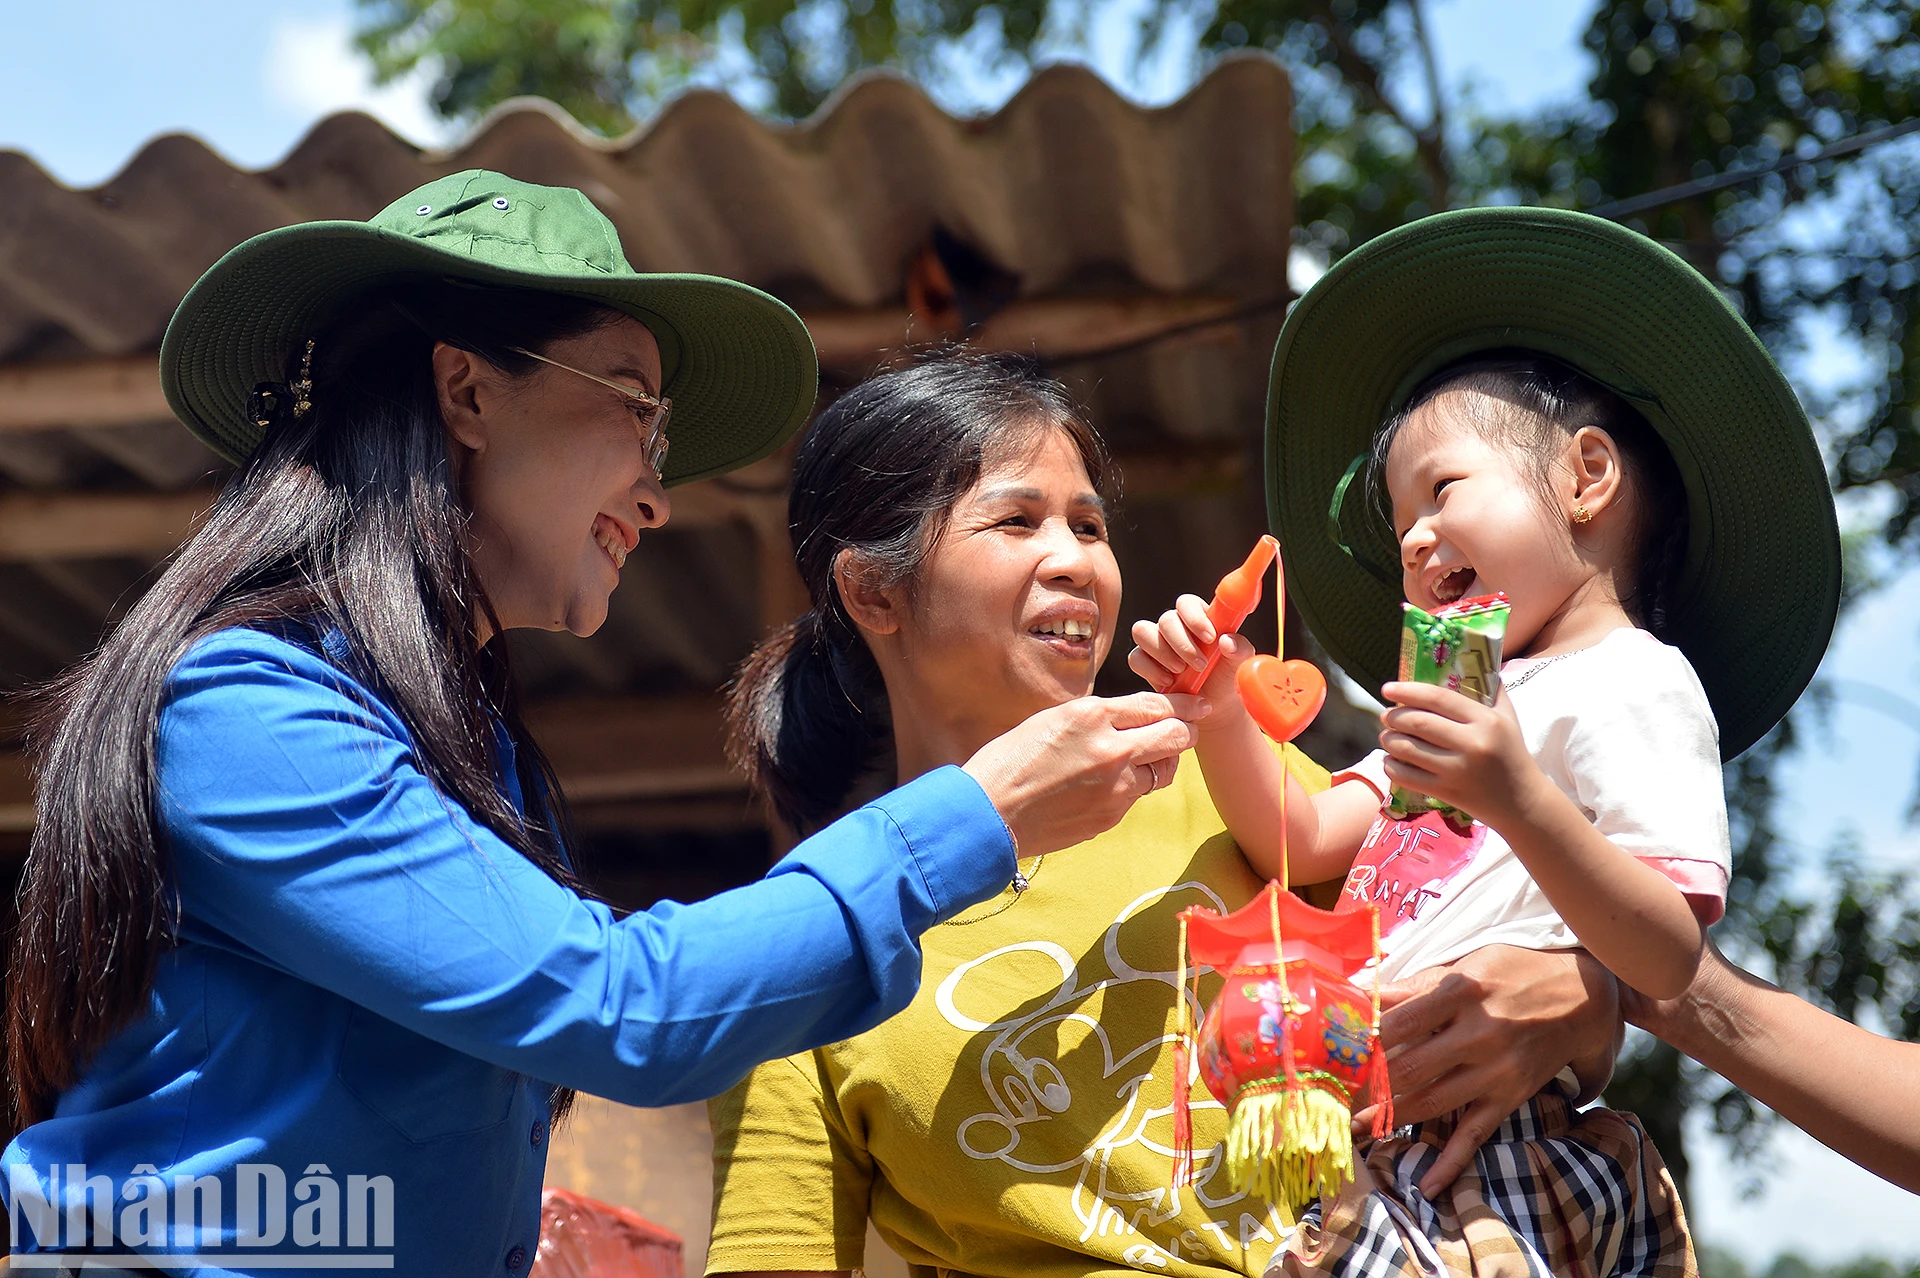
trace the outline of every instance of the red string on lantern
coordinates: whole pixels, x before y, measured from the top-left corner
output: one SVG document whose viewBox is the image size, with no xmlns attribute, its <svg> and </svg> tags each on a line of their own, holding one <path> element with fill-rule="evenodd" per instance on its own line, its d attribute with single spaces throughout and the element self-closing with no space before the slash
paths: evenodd
<svg viewBox="0 0 1920 1278">
<path fill-rule="evenodd" d="M 1375 1137 L 1392 1130 L 1392 1105 L 1379 1029 L 1381 1009 L 1377 988 L 1371 993 L 1370 1017 L 1360 1013 L 1369 1001 L 1350 980 L 1362 967 L 1377 967 L 1381 951 L 1378 912 L 1372 904 L 1335 913 L 1314 908 L 1287 891 L 1285 787 L 1280 811 L 1282 874 L 1245 907 L 1226 916 L 1198 906 L 1180 913 L 1178 1009 L 1174 1047 L 1174 1185 L 1194 1183 L 1189 1075 L 1196 1065 L 1210 1092 L 1228 1108 L 1228 1133 L 1222 1157 L 1232 1188 L 1271 1200 L 1289 1226 L 1312 1198 L 1335 1192 L 1352 1177 L 1351 1115 L 1356 1097 L 1365 1092 L 1376 1102 Z M 1251 658 L 1236 675 L 1237 689 L 1250 714 L 1268 735 L 1284 744 L 1311 722 L 1325 700 L 1325 678 L 1308 662 L 1286 661 L 1278 654 Z M 1195 1035 L 1188 1009 L 1188 988 L 1203 964 L 1224 975 L 1223 987 Z M 1284 568 L 1276 593 L 1284 639 Z M 1264 556 L 1261 547 L 1239 575 Z"/>
</svg>

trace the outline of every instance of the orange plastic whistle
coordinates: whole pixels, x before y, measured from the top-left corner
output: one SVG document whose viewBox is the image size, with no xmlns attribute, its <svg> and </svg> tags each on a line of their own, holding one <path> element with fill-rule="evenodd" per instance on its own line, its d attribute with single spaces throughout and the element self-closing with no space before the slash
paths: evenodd
<svg viewBox="0 0 1920 1278">
<path fill-rule="evenodd" d="M 1216 668 L 1220 658 L 1218 636 L 1236 632 L 1262 600 L 1262 580 L 1279 551 L 1279 543 L 1271 535 L 1263 535 L 1245 562 L 1222 578 L 1206 611 L 1216 633 L 1216 641 L 1208 647 L 1206 664 L 1200 669 L 1189 669 L 1176 678 L 1169 691 L 1177 693 L 1197 693 Z"/>
</svg>

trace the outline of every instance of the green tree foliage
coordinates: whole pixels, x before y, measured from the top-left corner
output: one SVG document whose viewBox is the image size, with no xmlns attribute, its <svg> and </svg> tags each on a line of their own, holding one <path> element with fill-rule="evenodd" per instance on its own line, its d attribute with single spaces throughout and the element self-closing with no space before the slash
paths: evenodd
<svg viewBox="0 0 1920 1278">
<path fill-rule="evenodd" d="M 445 4 L 429 0 L 362 0 L 358 45 L 372 60 L 377 78 L 383 83 L 412 72 L 425 61 L 440 73 L 431 93 L 432 106 L 449 119 L 471 118 L 507 98 L 524 95 L 548 97 L 589 127 L 608 134 L 623 131 L 633 123 L 629 110 L 641 83 L 638 66 L 644 58 L 670 67 L 681 58 L 679 34 L 647 21 L 642 5 L 619 0 L 608 3 L 579 3 L 575 0 L 483 0 Z"/>
<path fill-rule="evenodd" d="M 1828 435 L 1838 489 L 1872 489 L 1886 510 L 1880 548 L 1920 550 L 1920 283 L 1920 137 L 1832 160 L 1811 158 L 1829 144 L 1911 117 L 1920 95 L 1920 24 L 1915 0 L 1598 0 L 1584 39 L 1594 70 L 1586 98 L 1522 118 L 1495 118 L 1442 85 L 1419 0 L 1151 0 L 1141 29 L 1144 49 L 1197 35 L 1198 60 L 1245 48 L 1270 50 L 1292 70 L 1296 91 L 1298 235 L 1304 247 L 1330 261 L 1373 235 L 1439 209 L 1479 203 L 1541 203 L 1588 209 L 1703 177 L 1802 158 L 1779 175 L 1651 210 L 1630 223 L 1673 247 L 1722 284 L 1790 371 L 1807 348 L 1813 319 L 1836 321 L 1862 345 L 1870 374 L 1839 393 L 1802 379 L 1801 392 Z M 882 65 L 937 83 L 945 57 L 1028 61 L 1048 31 L 1056 48 L 1086 16 L 1088 0 L 410 0 L 362 0 L 361 43 L 386 78 L 428 63 L 441 71 L 434 104 L 447 116 L 469 118 L 512 94 L 544 94 L 599 130 L 616 133 L 692 77 L 728 82 L 782 117 L 806 115 L 851 71 Z M 1815 900 L 1791 871 L 1814 854 L 1780 831 L 1775 800 L 1781 766 L 1801 742 L 1819 738 L 1824 701 L 1817 694 L 1727 772 L 1737 860 L 1725 935 L 1734 951 L 1825 1006 L 1911 1037 L 1920 1031 L 1920 915 L 1905 884 L 1837 855 Z M 1684 1179 L 1683 1114 L 1700 1105 L 1737 1151 L 1758 1149 L 1768 1128 L 1763 1110 L 1661 1044 L 1641 1042 L 1623 1064 L 1611 1096 L 1639 1112 Z"/>
<path fill-rule="evenodd" d="M 935 77 L 940 53 L 982 24 L 992 55 L 1022 61 L 1031 58 L 1048 0 L 1010 0 L 990 5 L 978 0 L 361 0 L 360 44 L 384 82 L 424 64 L 440 72 L 432 103 L 447 118 L 471 118 L 508 97 L 525 94 L 549 97 L 590 127 L 610 135 L 621 131 L 695 76 L 726 83 L 785 118 L 811 114 L 843 79 L 862 68 L 889 66 L 926 80 Z"/>
</svg>

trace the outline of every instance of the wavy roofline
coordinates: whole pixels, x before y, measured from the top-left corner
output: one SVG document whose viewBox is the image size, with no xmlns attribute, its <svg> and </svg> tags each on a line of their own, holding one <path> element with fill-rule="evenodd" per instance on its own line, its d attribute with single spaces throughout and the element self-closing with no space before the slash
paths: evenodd
<svg viewBox="0 0 1920 1278">
<path fill-rule="evenodd" d="M 958 131 L 980 135 L 1002 133 L 1040 97 L 1064 81 L 1091 82 L 1110 101 L 1105 105 L 1150 119 L 1181 114 L 1225 79 L 1249 73 L 1287 76 L 1283 64 L 1266 52 L 1242 50 L 1218 58 L 1180 97 L 1163 104 L 1141 103 L 1129 97 L 1086 63 L 1063 60 L 1039 64 L 1007 101 L 993 111 L 964 115 L 947 112 L 917 83 L 892 68 L 867 68 L 842 81 L 817 110 L 802 120 L 788 121 L 760 117 L 723 90 L 694 86 L 674 95 L 653 116 L 613 139 L 598 134 L 548 98 L 516 96 L 487 109 L 455 142 L 441 147 L 414 143 L 385 122 L 360 108 L 336 112 L 314 121 L 275 162 L 254 169 L 235 163 L 200 135 L 182 129 L 157 134 L 145 141 L 105 180 L 95 186 L 73 187 L 59 180 L 26 151 L 0 147 L 0 163 L 20 163 L 47 184 L 73 194 L 105 197 L 157 151 L 186 144 L 200 149 L 236 176 L 273 178 L 295 164 L 303 153 L 343 130 L 374 130 L 427 165 L 455 164 L 463 153 L 479 148 L 496 128 L 539 115 L 559 126 L 577 145 L 614 158 L 641 148 L 688 113 L 717 109 L 741 116 L 774 137 L 786 142 L 825 141 L 841 118 L 873 96 L 908 94 L 929 114 L 943 117 Z"/>
</svg>

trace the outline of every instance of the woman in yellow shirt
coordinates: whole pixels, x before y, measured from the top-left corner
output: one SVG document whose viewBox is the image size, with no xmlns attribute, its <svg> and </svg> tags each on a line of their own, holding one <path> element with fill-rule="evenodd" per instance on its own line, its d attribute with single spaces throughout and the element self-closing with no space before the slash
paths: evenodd
<svg viewBox="0 0 1920 1278">
<path fill-rule="evenodd" d="M 765 1065 L 710 1107 L 715 1131 L 715 1218 L 708 1272 L 845 1272 L 861 1267 L 868 1223 L 919 1272 L 1070 1278 L 1111 1271 L 1260 1275 L 1279 1236 L 1275 1214 L 1208 1176 L 1191 1189 L 1171 1189 L 1171 1046 L 1178 986 L 1175 914 L 1191 904 L 1237 909 L 1261 887 L 1213 809 L 1195 765 L 1183 759 L 1115 828 L 1066 856 L 1027 856 L 1008 891 L 926 933 L 921 991 L 905 1012 L 859 1037 Z M 1008 357 L 949 356 L 879 376 L 843 396 L 811 430 L 796 459 L 789 527 L 814 609 L 758 649 L 737 679 L 733 709 L 735 755 L 789 823 L 804 833 L 866 796 L 959 758 L 1038 710 L 1088 697 L 1119 618 L 1121 577 L 1107 538 L 1107 453 L 1060 385 Z M 1450 1178 L 1489 1130 L 1563 1066 L 1619 1032 L 1610 978 L 1577 957 L 1491 947 L 1409 991 L 1389 1018 L 1402 1116 L 1412 1121 L 1465 1108 L 1459 1136 L 1434 1174 Z M 1203 1151 L 1225 1134 L 1222 1110 L 1196 1107 L 1193 1136 Z M 1289 749 L 1288 765 L 1309 789 L 1325 787 L 1326 772 Z"/>
</svg>

